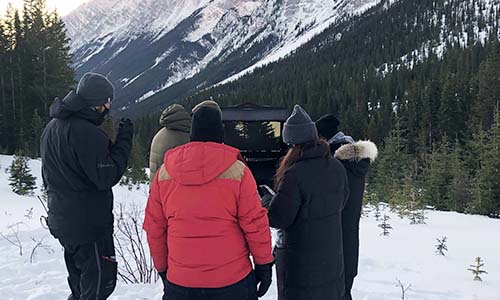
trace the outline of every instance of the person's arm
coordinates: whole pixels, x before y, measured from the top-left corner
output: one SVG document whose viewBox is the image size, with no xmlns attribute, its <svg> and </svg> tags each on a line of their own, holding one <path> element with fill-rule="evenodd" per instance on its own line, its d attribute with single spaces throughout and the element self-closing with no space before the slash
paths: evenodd
<svg viewBox="0 0 500 300">
<path fill-rule="evenodd" d="M 112 143 L 107 135 L 100 129 L 96 127 L 89 127 L 94 130 L 89 132 L 89 128 L 85 128 L 81 135 L 73 138 L 74 150 L 80 165 L 88 179 L 96 186 L 98 190 L 108 190 L 118 183 L 123 175 L 127 167 L 132 145 L 133 127 L 130 121 L 126 122 L 122 122 L 119 128 L 115 143 Z"/>
<path fill-rule="evenodd" d="M 274 260 L 272 253 L 271 234 L 266 209 L 262 207 L 257 191 L 257 186 L 254 178 L 248 167 L 245 168 L 240 185 L 240 192 L 238 202 L 238 222 L 243 232 L 255 264 L 254 270 L 258 286 L 257 295 L 260 298 L 266 294 L 272 282 L 272 267 Z"/>
<path fill-rule="evenodd" d="M 165 140 L 166 138 L 163 129 L 160 129 L 153 138 L 150 149 L 150 158 L 149 162 L 150 170 L 150 177 L 151 181 L 152 181 L 159 167 L 163 164 L 164 154 L 166 151 Z"/>
<path fill-rule="evenodd" d="M 344 169 L 346 168 L 341 168 L 343 169 L 344 177 L 344 196 L 343 209 L 345 208 L 349 200 L 350 192 L 349 186 L 349 182 L 346 170 Z"/>
<path fill-rule="evenodd" d="M 158 180 L 158 174 L 156 174 L 153 180 L 150 193 L 147 202 L 143 227 L 147 234 L 148 245 L 149 245 L 151 255 L 153 259 L 154 265 L 159 273 L 166 272 L 168 265 L 167 229 L 167 220 L 163 212 L 163 207 L 160 196 L 160 188 Z"/>
<path fill-rule="evenodd" d="M 266 209 L 262 207 L 257 191 L 256 181 L 248 168 L 245 169 L 240 186 L 240 192 L 238 202 L 238 222 L 244 234 L 252 256 L 256 265 L 261 265 L 271 263 L 274 259 L 272 254 L 271 237 L 270 229 Z"/>
<path fill-rule="evenodd" d="M 151 182 L 152 183 L 159 166 L 156 162 L 154 151 L 155 151 L 155 142 L 154 137 L 150 148 L 149 164 L 150 172 L 150 177 L 149 175 Z"/>
<path fill-rule="evenodd" d="M 285 229 L 292 225 L 295 220 L 301 205 L 300 193 L 298 185 L 294 176 L 290 172 L 286 172 L 277 191 L 270 204 L 268 213 L 270 226 L 277 229 Z"/>
</svg>

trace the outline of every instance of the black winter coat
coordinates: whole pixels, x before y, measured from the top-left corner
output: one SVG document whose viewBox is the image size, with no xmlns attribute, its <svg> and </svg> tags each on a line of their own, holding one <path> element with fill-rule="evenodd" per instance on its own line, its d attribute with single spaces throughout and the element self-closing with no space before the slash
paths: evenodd
<svg viewBox="0 0 500 300">
<path fill-rule="evenodd" d="M 359 225 L 363 201 L 363 196 L 365 188 L 365 181 L 371 162 L 377 157 L 377 148 L 372 142 L 366 141 L 361 141 L 356 143 L 343 145 L 339 147 L 339 145 L 332 145 L 332 148 L 338 148 L 335 152 L 335 157 L 341 161 L 347 172 L 350 194 L 346 205 L 342 213 L 342 221 L 343 239 L 346 285 L 347 291 L 351 290 L 353 280 L 358 273 L 359 249 Z"/>
<path fill-rule="evenodd" d="M 342 240 L 341 213 L 349 194 L 346 171 L 340 162 L 333 157 L 323 158 L 323 154 L 327 145 L 321 144 L 304 152 L 304 157 L 287 171 L 275 195 L 271 201 L 268 213 L 271 227 L 284 229 L 283 246 L 276 250 L 276 262 L 278 281 L 278 300 L 340 300 L 344 295 L 344 269 Z"/>
<path fill-rule="evenodd" d="M 105 132 L 97 126 L 102 115 L 87 108 L 78 112 L 69 111 L 63 102 L 57 99 L 51 107 L 50 115 L 52 119 L 43 131 L 41 141 L 42 175 L 48 195 L 48 223 L 51 234 L 62 242 L 76 245 L 93 242 L 113 232 L 113 198 L 112 187 L 118 183 L 127 166 L 131 148 L 133 131 L 132 127 L 119 129 L 115 144 L 111 141 Z"/>
</svg>

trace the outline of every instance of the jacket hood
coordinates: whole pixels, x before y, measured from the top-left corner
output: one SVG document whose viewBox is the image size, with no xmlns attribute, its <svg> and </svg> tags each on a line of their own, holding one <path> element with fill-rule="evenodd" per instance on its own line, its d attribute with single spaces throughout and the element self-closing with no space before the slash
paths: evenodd
<svg viewBox="0 0 500 300">
<path fill-rule="evenodd" d="M 298 160 L 300 161 L 304 160 L 320 158 L 325 156 L 325 152 L 327 151 L 328 145 L 327 145 L 323 143 L 317 143 L 317 144 L 310 148 L 304 150 L 303 156 Z"/>
<path fill-rule="evenodd" d="M 175 105 L 170 106 L 162 112 L 160 119 L 160 125 L 163 127 L 174 130 L 181 131 L 189 133 L 191 129 L 191 117 L 189 113 L 185 110 L 183 106 L 177 104 L 173 104 Z"/>
<path fill-rule="evenodd" d="M 49 113 L 50 118 L 65 119 L 69 118 L 69 117 L 75 113 L 75 111 L 73 111 L 65 105 L 67 104 L 63 102 L 63 101 L 56 97 L 50 108 Z"/>
<path fill-rule="evenodd" d="M 332 145 L 341 144 L 353 143 L 355 142 L 353 138 L 350 136 L 345 135 L 343 132 L 339 132 L 333 136 L 329 141 L 328 139 L 328 143 Z"/>
<path fill-rule="evenodd" d="M 192 142 L 169 151 L 165 155 L 164 163 L 169 174 L 176 181 L 183 185 L 202 185 L 208 183 L 216 178 L 229 168 L 233 164 L 238 160 L 239 150 L 226 145 L 209 142 L 205 143 L 201 142 Z"/>
<path fill-rule="evenodd" d="M 376 146 L 373 142 L 369 141 L 358 141 L 358 142 L 341 146 L 335 153 L 335 157 L 340 160 L 355 161 L 359 161 L 364 159 L 368 159 L 372 162 L 375 161 L 378 154 L 378 150 Z"/>
<path fill-rule="evenodd" d="M 58 98 L 56 98 L 50 108 L 49 113 L 50 118 L 63 119 L 67 119 L 71 117 L 77 117 L 89 121 L 97 126 L 101 125 L 104 118 L 102 114 L 96 111 L 91 110 L 88 106 L 78 111 L 74 111 L 65 101 Z"/>
</svg>

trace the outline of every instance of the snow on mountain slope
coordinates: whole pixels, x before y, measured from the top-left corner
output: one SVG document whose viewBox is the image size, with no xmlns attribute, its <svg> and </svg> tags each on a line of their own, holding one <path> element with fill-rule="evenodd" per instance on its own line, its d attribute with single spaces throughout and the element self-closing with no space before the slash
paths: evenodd
<svg viewBox="0 0 500 300">
<path fill-rule="evenodd" d="M 71 14 L 64 18 L 68 33 L 72 40 L 71 48 L 75 49 L 101 38 L 111 35 L 114 40 L 128 39 L 136 35 L 146 34 L 153 35 L 170 30 L 174 27 L 183 19 L 187 17 L 200 7 L 210 1 L 208 0 L 172 0 L 168 1 L 156 0 L 93 0 L 84 4 Z"/>
<path fill-rule="evenodd" d="M 377 4 L 380 0 L 204 0 L 124 0 L 94 0 L 85 4 L 64 19 L 72 41 L 71 46 L 78 77 L 89 71 L 104 73 L 116 84 L 118 105 L 124 109 L 172 86 L 182 80 L 191 78 L 211 66 L 211 80 L 197 79 L 190 88 L 204 87 L 225 79 L 243 70 L 273 61 L 288 54 L 340 18 L 357 13 Z"/>
<path fill-rule="evenodd" d="M 396 285 L 398 279 L 407 285 L 412 285 L 407 294 L 407 299 L 416 300 L 500 300 L 498 289 L 500 285 L 500 243 L 497 237 L 500 230 L 500 220 L 480 216 L 459 214 L 451 212 L 427 211 L 427 225 L 410 225 L 409 219 L 401 219 L 387 209 L 382 208 L 382 215 L 387 214 L 392 218 L 389 222 L 394 228 L 388 237 L 380 236 L 381 231 L 375 218 L 372 207 L 366 207 L 367 217 L 362 217 L 360 237 L 360 271 L 354 285 L 353 298 L 360 300 L 401 300 L 401 291 Z M 8 182 L 9 176 L 5 170 L 11 163 L 13 157 L 0 155 L 0 233 L 9 236 L 13 235 L 8 226 L 21 222 L 18 235 L 25 251 L 21 257 L 17 248 L 0 237 L 0 294 L 4 300 L 44 300 L 65 299 L 70 292 L 66 282 L 66 272 L 61 245 L 39 224 L 39 218 L 44 212 L 39 203 L 34 197 L 18 196 L 11 192 Z M 162 283 L 129 285 L 119 280 L 116 290 L 109 300 L 135 300 L 139 299 L 160 300 L 162 296 Z M 114 187 L 115 201 L 115 209 L 124 204 L 129 209 L 134 206 L 143 209 L 146 202 L 148 187 L 130 191 L 125 187 Z M 484 269 L 489 273 L 482 276 L 483 282 L 473 281 L 473 275 L 467 269 L 479 255 L 485 263 Z M 444 257 L 435 254 L 436 238 L 448 237 L 447 245 L 449 250 Z M 40 161 L 34 160 L 29 163 L 40 187 Z M 30 255 L 35 243 L 32 238 L 36 240 L 44 239 L 46 247 L 37 250 L 30 264 Z M 273 284 L 263 300 L 277 300 L 276 281 L 274 277 Z M 123 258 L 119 258 L 119 265 L 123 265 Z M 33 211 L 31 217 L 27 217 L 29 210 Z"/>
<path fill-rule="evenodd" d="M 264 57 L 259 61 L 240 72 L 222 81 L 217 84 L 222 84 L 233 81 L 250 72 L 265 65 L 276 61 L 284 57 L 307 42 L 316 35 L 329 27 L 332 23 L 340 18 L 346 16 L 341 12 L 348 12 L 353 15 L 362 13 L 381 1 L 377 0 L 351 1 L 349 3 L 344 1 L 336 1 L 329 2 L 327 1 L 316 3 L 310 0 L 309 3 L 301 3 L 301 5 L 291 4 L 283 11 L 278 19 L 278 24 L 283 24 L 288 27 L 283 29 L 287 32 L 292 31 L 297 33 L 288 36 L 277 45 Z M 291 20 L 287 18 L 290 15 L 289 10 L 294 10 L 300 8 L 300 13 L 296 15 L 292 14 L 295 18 Z M 337 14 L 331 14 L 331 10 L 336 10 Z M 311 13 L 312 12 L 319 12 L 319 14 Z"/>
<path fill-rule="evenodd" d="M 376 69 L 381 76 L 385 76 L 386 74 L 403 67 L 411 69 L 434 54 L 439 59 L 443 59 L 448 47 L 458 46 L 465 48 L 472 44 L 485 44 L 489 37 L 496 35 L 500 41 L 500 33 L 499 29 L 500 20 L 494 16 L 500 16 L 500 2 L 495 0 L 481 0 L 479 1 L 467 1 L 459 2 L 456 7 L 452 7 L 453 3 L 445 2 L 445 7 L 449 6 L 456 11 L 455 15 L 461 15 L 466 25 L 459 25 L 451 20 L 453 17 L 441 15 L 436 12 L 429 18 L 435 27 L 440 24 L 440 31 L 438 36 L 434 39 L 427 41 L 418 48 L 401 57 L 397 62 L 385 63 Z M 487 15 L 489 19 L 481 19 Z"/>
</svg>

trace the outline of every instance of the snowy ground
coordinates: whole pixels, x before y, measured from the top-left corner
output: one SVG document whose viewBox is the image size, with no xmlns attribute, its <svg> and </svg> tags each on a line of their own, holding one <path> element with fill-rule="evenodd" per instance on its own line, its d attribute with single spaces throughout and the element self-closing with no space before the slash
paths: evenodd
<svg viewBox="0 0 500 300">
<path fill-rule="evenodd" d="M 412 285 L 407 294 L 408 300 L 500 300 L 500 220 L 495 220 L 484 217 L 432 211 L 427 212 L 427 225 L 410 225 L 408 219 L 401 219 L 387 211 L 391 218 L 390 222 L 393 228 L 389 237 L 380 236 L 381 230 L 372 212 L 368 217 L 362 219 L 361 230 L 361 247 L 360 274 L 355 282 L 354 300 L 394 300 L 401 299 L 400 289 L 396 287 L 397 279 L 407 285 Z M 21 197 L 12 193 L 8 184 L 8 175 L 5 170 L 10 165 L 11 157 L 0 155 L 0 232 L 13 238 L 12 229 L 19 228 L 19 238 L 23 247 L 23 256 L 19 255 L 19 250 L 0 237 L 0 299 L 5 300 L 53 300 L 64 299 L 70 293 L 66 283 L 66 274 L 61 247 L 40 224 L 39 217 L 45 212 L 35 197 Z M 160 283 L 148 285 L 128 285 L 120 281 L 111 299 L 118 300 L 161 299 L 162 288 Z M 146 200 L 146 189 L 130 191 L 123 187 L 116 187 L 115 192 L 116 203 L 135 203 L 141 208 Z M 478 255 L 484 260 L 487 274 L 483 276 L 483 282 L 472 281 L 473 277 L 467 269 Z M 436 239 L 447 235 L 449 252 L 446 257 L 434 255 Z M 30 263 L 31 252 L 35 243 L 32 238 L 38 241 L 44 238 L 47 249 L 40 248 Z M 40 161 L 31 161 L 30 165 L 40 187 Z M 277 299 L 275 284 L 263 300 Z M 11 229 L 8 226 L 22 222 Z M 32 214 L 27 213 L 32 209 Z"/>
</svg>

